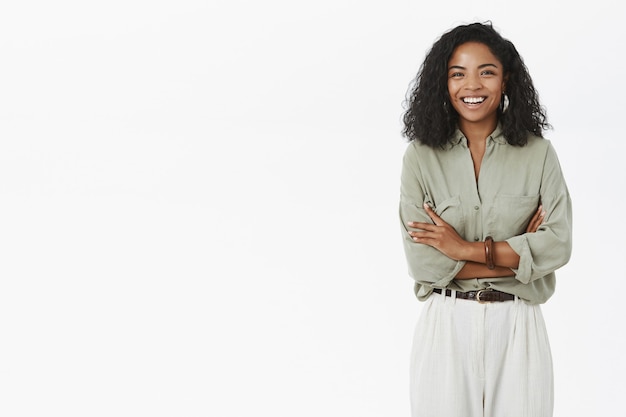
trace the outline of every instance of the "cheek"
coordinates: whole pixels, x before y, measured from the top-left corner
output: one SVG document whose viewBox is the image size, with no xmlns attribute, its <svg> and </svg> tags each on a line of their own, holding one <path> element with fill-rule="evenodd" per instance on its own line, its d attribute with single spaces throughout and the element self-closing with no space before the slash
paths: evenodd
<svg viewBox="0 0 626 417">
<path fill-rule="evenodd" d="M 453 84 L 452 83 L 448 83 L 448 91 L 449 101 L 454 105 L 456 105 L 457 97 L 457 96 L 459 89 Z"/>
<path fill-rule="evenodd" d="M 449 82 L 448 81 L 447 86 L 448 93 L 451 98 L 454 97 L 456 88 L 455 87 L 453 83 Z"/>
<path fill-rule="evenodd" d="M 459 101 L 452 97 L 451 98 L 450 100 L 452 109 L 458 114 L 460 114 L 463 109 L 462 109 L 460 104 Z"/>
<path fill-rule="evenodd" d="M 497 82 L 499 83 L 494 83 L 493 87 L 493 91 L 499 95 L 503 95 L 501 94 L 505 91 L 504 88 L 505 87 L 503 82 Z"/>
</svg>

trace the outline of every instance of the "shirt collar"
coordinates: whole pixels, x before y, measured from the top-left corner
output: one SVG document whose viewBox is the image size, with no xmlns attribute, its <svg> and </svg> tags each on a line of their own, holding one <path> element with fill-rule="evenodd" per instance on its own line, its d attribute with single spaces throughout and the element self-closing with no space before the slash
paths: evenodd
<svg viewBox="0 0 626 417">
<path fill-rule="evenodd" d="M 492 141 L 498 144 L 506 144 L 508 143 L 505 138 L 502 132 L 501 125 L 498 123 L 494 131 L 489 135 L 487 139 Z M 467 146 L 467 140 L 464 134 L 457 127 L 454 133 L 449 142 L 450 147 L 461 144 Z"/>
</svg>

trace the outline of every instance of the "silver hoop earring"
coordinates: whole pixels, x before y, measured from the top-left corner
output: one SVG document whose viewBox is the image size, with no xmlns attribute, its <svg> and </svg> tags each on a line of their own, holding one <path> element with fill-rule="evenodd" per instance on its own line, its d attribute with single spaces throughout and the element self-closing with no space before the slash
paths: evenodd
<svg viewBox="0 0 626 417">
<path fill-rule="evenodd" d="M 506 112 L 509 106 L 509 99 L 507 95 L 505 94 L 503 94 L 502 101 L 502 113 Z"/>
</svg>

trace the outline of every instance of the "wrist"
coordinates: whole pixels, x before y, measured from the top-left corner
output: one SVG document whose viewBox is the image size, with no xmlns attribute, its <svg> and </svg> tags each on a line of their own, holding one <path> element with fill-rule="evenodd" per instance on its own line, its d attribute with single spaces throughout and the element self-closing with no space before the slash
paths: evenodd
<svg viewBox="0 0 626 417">
<path fill-rule="evenodd" d="M 464 246 L 461 260 L 469 261 L 484 264 L 485 259 L 484 254 L 484 242 L 467 242 Z"/>
</svg>

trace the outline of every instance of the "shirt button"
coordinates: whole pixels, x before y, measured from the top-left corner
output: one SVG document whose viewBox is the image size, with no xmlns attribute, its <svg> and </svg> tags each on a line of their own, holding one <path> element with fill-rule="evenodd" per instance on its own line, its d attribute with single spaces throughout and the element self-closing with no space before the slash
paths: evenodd
<svg viewBox="0 0 626 417">
<path fill-rule="evenodd" d="M 475 211 L 476 210 L 479 210 L 479 206 L 474 206 Z"/>
</svg>

